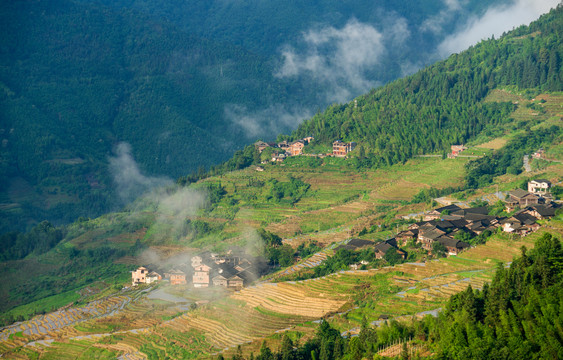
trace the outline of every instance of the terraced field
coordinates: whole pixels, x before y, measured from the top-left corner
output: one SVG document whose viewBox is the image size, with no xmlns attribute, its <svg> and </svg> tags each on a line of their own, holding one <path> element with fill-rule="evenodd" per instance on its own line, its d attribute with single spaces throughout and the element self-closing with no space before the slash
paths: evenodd
<svg viewBox="0 0 563 360">
<path fill-rule="evenodd" d="M 85 358 L 89 357 L 133 359 L 152 358 L 197 358 L 220 352 L 231 353 L 240 345 L 245 349 L 255 348 L 262 340 L 282 331 L 298 331 L 306 335 L 315 331 L 315 321 L 326 317 L 342 332 L 356 332 L 364 316 L 377 326 L 379 316 L 383 314 L 399 319 L 408 319 L 417 314 L 422 315 L 440 308 L 449 296 L 463 290 L 469 285 L 480 289 L 490 279 L 499 261 L 508 262 L 518 255 L 521 245 L 531 247 L 538 233 L 515 241 L 507 238 L 497 238 L 454 257 L 423 263 L 411 263 L 371 270 L 343 271 L 323 277 L 301 281 L 274 283 L 267 282 L 246 288 L 164 322 L 148 316 L 144 297 L 125 296 L 106 299 L 78 309 L 68 309 L 64 317 L 54 313 L 38 318 L 28 324 L 20 324 L 3 337 L 1 351 L 7 355 L 24 355 L 28 357 L 40 354 L 42 358 L 55 358 L 55 354 L 65 353 L 62 358 Z M 72 321 L 80 321 L 77 314 L 87 314 L 92 317 L 97 316 L 96 324 L 111 323 L 123 316 L 138 329 L 95 334 L 81 334 L 68 325 Z M 16 354 L 8 351 L 27 342 L 29 344 Z M 321 258 L 319 254 L 314 260 L 306 260 L 303 266 L 312 266 Z M 57 332 L 44 327 L 50 322 L 58 325 Z M 32 336 L 23 333 L 35 334 L 44 328 L 48 331 Z"/>
</svg>

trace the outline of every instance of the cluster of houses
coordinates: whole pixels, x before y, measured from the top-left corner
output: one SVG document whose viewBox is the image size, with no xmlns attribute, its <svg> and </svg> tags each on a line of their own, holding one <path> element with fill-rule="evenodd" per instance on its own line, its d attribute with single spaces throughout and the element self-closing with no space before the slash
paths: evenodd
<svg viewBox="0 0 563 360">
<path fill-rule="evenodd" d="M 405 246 L 410 241 L 420 244 L 423 249 L 431 252 L 435 243 L 441 243 L 450 255 L 456 255 L 470 247 L 468 243 L 458 239 L 457 233 L 463 232 L 463 238 L 478 236 L 486 231 L 495 232 L 499 227 L 505 232 L 524 236 L 539 229 L 537 221 L 554 217 L 557 207 L 549 191 L 551 184 L 548 180 L 539 179 L 528 182 L 528 191 L 521 189 L 509 191 L 505 200 L 506 211 L 513 214 L 504 218 L 490 215 L 487 206 L 466 208 L 453 204 L 434 209 L 424 214 L 422 221 L 409 225 L 407 229 L 398 233 L 395 237 L 378 243 L 362 239 L 353 239 L 335 249 L 346 249 L 354 251 L 366 248 L 372 248 L 377 259 L 383 259 L 390 250 L 405 260 L 407 253 L 398 246 Z M 187 284 L 188 273 L 191 273 L 193 288 L 204 288 L 215 286 L 236 289 L 246 286 L 263 274 L 267 267 L 263 259 L 247 257 L 243 252 L 236 254 L 230 251 L 225 256 L 208 252 L 191 257 L 191 266 L 185 265 L 186 271 L 177 268 L 164 272 L 164 277 L 155 271 L 142 266 L 132 272 L 132 285 L 148 284 L 165 279 L 173 285 Z M 352 265 L 356 267 L 367 264 L 361 263 Z"/>
<path fill-rule="evenodd" d="M 350 240 L 345 244 L 339 246 L 335 248 L 335 252 L 341 249 L 344 249 L 352 251 L 356 251 L 368 248 L 370 248 L 374 251 L 375 259 L 383 259 L 388 251 L 393 251 L 397 253 L 400 258 L 406 259 L 407 253 L 403 250 L 398 248 L 398 244 L 395 238 L 390 239 L 380 242 L 376 244 L 374 241 L 362 239 L 355 238 Z M 358 264 L 352 264 L 351 268 L 355 270 L 362 265 L 366 265 L 370 263 L 366 261 L 362 261 Z"/>
<path fill-rule="evenodd" d="M 302 155 L 304 147 L 314 140 L 314 138 L 310 136 L 299 140 L 291 142 L 284 141 L 277 143 L 267 143 L 262 141 L 258 141 L 254 144 L 257 150 L 261 153 L 267 148 L 271 148 L 283 150 L 284 151 L 273 151 L 271 162 L 282 162 L 289 156 L 293 156 Z M 340 140 L 335 140 L 332 145 L 333 148 L 332 153 L 318 155 L 321 157 L 327 156 L 342 157 L 346 157 L 350 152 L 354 150 L 357 144 L 354 142 L 344 142 Z"/>
<path fill-rule="evenodd" d="M 140 267 L 132 272 L 132 285 L 146 284 L 150 284 L 164 279 L 169 281 L 171 285 L 184 285 L 188 284 L 188 278 L 191 273 L 192 284 L 194 288 L 205 288 L 213 286 L 220 286 L 233 289 L 239 289 L 246 286 L 259 277 L 264 267 L 259 259 L 250 258 L 243 255 L 235 255 L 230 252 L 226 255 L 213 254 L 209 252 L 191 257 L 191 269 L 184 265 L 185 271 L 177 268 L 164 272 L 164 278 L 158 273 L 145 267 Z"/>
<path fill-rule="evenodd" d="M 194 273 L 192 279 L 194 288 L 204 288 L 212 286 L 219 286 L 236 289 L 239 289 L 257 279 L 264 270 L 258 258 L 251 259 L 243 255 L 234 255 L 231 253 L 227 255 L 220 255 L 209 253 L 205 253 L 192 257 L 191 264 Z"/>
<path fill-rule="evenodd" d="M 256 148 L 260 153 L 269 147 L 277 149 L 284 150 L 279 152 L 274 151 L 272 155 L 272 161 L 282 161 L 288 156 L 294 156 L 301 155 L 304 147 L 314 140 L 314 138 L 310 136 L 293 142 L 284 141 L 277 143 L 267 143 L 262 141 L 258 141 L 254 144 Z"/>
<path fill-rule="evenodd" d="M 510 217 L 499 217 L 488 215 L 488 207 L 462 208 L 454 204 L 435 209 L 425 214 L 422 221 L 410 225 L 408 229 L 397 234 L 395 240 L 404 245 L 411 240 L 421 244 L 423 248 L 430 251 L 436 241 L 440 243 L 447 249 L 449 255 L 455 255 L 469 247 L 468 243 L 455 239 L 455 235 L 460 231 L 468 232 L 472 237 L 480 234 L 487 230 L 493 232 L 500 227 L 506 232 L 522 235 L 538 230 L 540 226 L 537 221 L 555 216 L 556 206 L 549 191 L 551 184 L 548 180 L 539 179 L 528 182 L 528 191 L 521 189 L 509 191 L 505 203 L 507 212 L 514 212 Z"/>
</svg>

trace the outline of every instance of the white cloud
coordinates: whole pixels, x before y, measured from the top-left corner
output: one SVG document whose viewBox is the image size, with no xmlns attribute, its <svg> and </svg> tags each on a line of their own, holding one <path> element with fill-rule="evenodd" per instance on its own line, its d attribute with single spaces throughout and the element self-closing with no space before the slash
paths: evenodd
<svg viewBox="0 0 563 360">
<path fill-rule="evenodd" d="M 443 26 L 451 20 L 454 14 L 462 10 L 462 6 L 458 0 L 444 0 L 445 7 L 437 14 L 428 18 L 424 21 L 420 27 L 420 31 L 425 32 L 431 32 L 435 34 L 440 34 L 443 30 Z"/>
<path fill-rule="evenodd" d="M 299 108 L 287 108 L 280 104 L 271 105 L 267 108 L 254 111 L 249 111 L 247 107 L 235 104 L 227 104 L 224 109 L 224 116 L 231 122 L 245 131 L 247 137 L 252 138 L 263 136 L 272 137 L 280 133 L 294 128 L 305 119 L 311 117 L 313 113 L 307 109 Z"/>
<path fill-rule="evenodd" d="M 523 24 L 527 24 L 535 20 L 542 14 L 547 12 L 558 5 L 561 0 L 516 0 L 511 4 L 489 8 L 481 18 L 471 17 L 467 22 L 458 32 L 447 37 L 438 47 L 439 54 L 443 57 L 449 56 L 450 54 L 459 52 L 479 42 L 492 36 L 499 37 L 503 33 Z"/>
<path fill-rule="evenodd" d="M 327 27 L 317 30 L 310 30 L 303 34 L 302 40 L 305 50 L 300 53 L 293 47 L 287 45 L 282 52 L 283 64 L 276 76 L 283 77 L 307 76 L 317 83 L 327 85 L 327 91 L 326 96 L 328 101 L 346 101 L 358 93 L 366 91 L 378 83 L 365 77 L 364 71 L 376 65 L 385 52 L 384 35 L 372 26 L 352 19 L 343 28 Z M 400 23 L 394 36 L 404 35 L 406 27 L 405 23 Z"/>
<path fill-rule="evenodd" d="M 143 175 L 140 170 L 131 153 L 131 146 L 124 142 L 117 145 L 115 152 L 116 156 L 109 159 L 109 169 L 117 189 L 118 194 L 125 203 L 131 202 L 148 191 L 154 188 L 166 185 L 171 184 L 173 180 L 163 177 L 152 177 Z"/>
</svg>

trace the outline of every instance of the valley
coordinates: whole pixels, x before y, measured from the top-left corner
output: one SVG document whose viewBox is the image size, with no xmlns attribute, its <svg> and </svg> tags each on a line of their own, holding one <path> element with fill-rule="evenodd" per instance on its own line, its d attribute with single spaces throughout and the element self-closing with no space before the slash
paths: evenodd
<svg viewBox="0 0 563 360">
<path fill-rule="evenodd" d="M 563 133 L 562 42 L 562 5 L 528 26 L 520 27 L 498 39 L 492 38 L 411 75 L 372 90 L 347 103 L 333 104 L 301 123 L 291 134 L 279 134 L 275 144 L 258 141 L 234 152 L 231 158 L 216 166 L 183 173 L 175 180 L 144 175 L 132 158 L 130 145 L 120 143 L 117 158 L 107 152 L 112 167 L 126 171 L 133 187 L 121 188 L 131 199 L 121 207 L 94 217 L 81 216 L 64 226 L 44 220 L 23 231 L 0 233 L 0 298 L 0 357 L 19 359 L 187 359 L 328 360 L 401 357 L 406 358 L 505 358 L 534 354 L 538 359 L 557 358 L 561 354 L 561 313 L 563 254 Z M 46 207 L 75 202 L 48 173 L 59 167 L 103 166 L 93 158 L 56 150 L 41 191 L 22 178 L 10 179 L 10 197 L 0 194 L 1 209 L 20 221 L 34 222 L 17 211 L 39 193 Z M 174 20 L 154 36 L 170 31 L 180 37 L 183 45 L 220 46 L 172 31 Z M 234 150 L 224 139 L 212 137 L 202 126 L 185 139 L 201 139 Z M 89 169 L 88 185 L 99 190 L 110 183 Z M 234 47 L 226 47 L 223 56 L 257 60 Z M 113 21 L 128 22 L 133 13 L 114 15 Z M 152 84 L 140 88 L 156 95 Z M 140 103 L 123 111 L 146 108 Z M 67 216 L 85 215 L 66 210 Z M 208 151 L 199 148 L 200 160 Z"/>
</svg>

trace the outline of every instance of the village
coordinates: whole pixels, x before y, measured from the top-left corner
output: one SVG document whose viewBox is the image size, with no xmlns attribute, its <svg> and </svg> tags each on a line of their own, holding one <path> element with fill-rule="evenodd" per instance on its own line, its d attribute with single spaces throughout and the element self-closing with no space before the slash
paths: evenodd
<svg viewBox="0 0 563 360">
<path fill-rule="evenodd" d="M 242 252 L 236 253 L 232 250 L 223 255 L 215 253 L 207 252 L 191 257 L 191 263 L 189 267 L 187 264 L 180 264 L 176 267 L 166 270 L 158 272 L 151 269 L 160 265 L 154 265 L 142 266 L 131 272 L 132 276 L 132 286 L 143 284 L 149 284 L 164 280 L 169 281 L 170 285 L 187 285 L 189 282 L 195 288 L 205 288 L 213 286 L 219 286 L 231 289 L 239 289 L 251 283 L 263 274 L 267 269 L 263 259 L 250 257 Z M 191 282 L 188 280 L 191 275 Z"/>
<path fill-rule="evenodd" d="M 500 216 L 489 215 L 489 208 L 485 206 L 466 208 L 453 204 L 433 209 L 422 214 L 419 221 L 411 224 L 404 230 L 397 233 L 394 237 L 378 242 L 364 239 L 354 238 L 335 248 L 335 252 L 341 249 L 353 251 L 372 249 L 375 259 L 385 259 L 389 251 L 395 252 L 398 258 L 405 260 L 409 254 L 401 248 L 412 244 L 426 251 L 427 255 L 433 255 L 441 248 L 445 256 L 454 256 L 471 247 L 470 240 L 478 237 L 485 238 L 498 231 L 523 236 L 538 230 L 540 226 L 537 221 L 554 217 L 557 206 L 550 192 L 551 182 L 544 179 L 528 181 L 528 190 L 518 189 L 509 191 L 503 205 L 508 216 Z M 264 259 L 248 256 L 242 252 L 231 250 L 225 254 L 206 252 L 192 256 L 190 265 L 182 264 L 177 267 L 158 272 L 150 265 L 146 267 L 142 266 L 131 272 L 132 276 L 132 286 L 155 283 L 164 280 L 174 286 L 190 284 L 194 289 L 214 287 L 221 287 L 234 290 L 239 290 L 249 285 L 267 272 L 268 267 Z M 352 264 L 351 269 L 370 264 L 364 261 L 359 264 Z"/>
<path fill-rule="evenodd" d="M 302 139 L 292 142 L 283 141 L 278 143 L 268 143 L 261 141 L 257 141 L 254 145 L 257 150 L 261 153 L 268 148 L 273 148 L 271 162 L 283 162 L 287 157 L 292 156 L 304 155 L 321 157 L 334 156 L 332 157 L 346 158 L 350 152 L 354 150 L 357 146 L 356 142 L 344 142 L 340 140 L 337 140 L 332 143 L 332 153 L 322 154 L 304 154 L 303 150 L 305 146 L 310 144 L 314 139 L 311 135 Z M 268 161 L 264 161 L 263 164 L 270 162 Z"/>
</svg>

